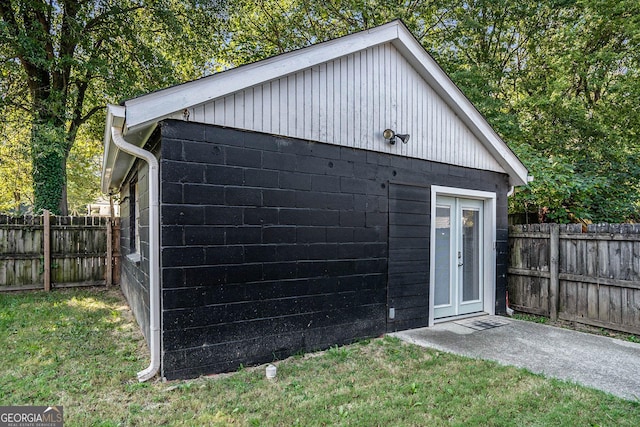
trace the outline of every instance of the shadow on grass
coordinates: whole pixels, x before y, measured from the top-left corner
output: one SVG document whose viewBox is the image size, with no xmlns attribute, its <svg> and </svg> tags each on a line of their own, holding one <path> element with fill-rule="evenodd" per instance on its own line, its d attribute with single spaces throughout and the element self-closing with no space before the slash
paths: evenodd
<svg viewBox="0 0 640 427">
<path fill-rule="evenodd" d="M 147 366 L 147 349 L 141 334 L 118 289 L 74 289 L 16 294 L 0 294 L 0 402 L 4 405 L 64 405 L 66 425 L 271 425 L 640 425 L 640 404 L 619 399 L 601 392 L 532 374 L 526 371 L 413 346 L 388 337 L 370 340 L 309 355 L 300 355 L 278 362 L 278 375 L 275 381 L 265 379 L 264 367 L 246 368 L 236 373 L 167 383 L 158 380 L 138 384 L 134 373 Z"/>
<path fill-rule="evenodd" d="M 86 392 L 95 388 L 116 385 L 134 379 L 136 370 L 141 364 L 144 343 L 129 315 L 127 307 L 117 289 L 97 289 L 76 289 L 0 294 L 0 348 L 4 348 L 0 376 L 0 401 L 7 405 L 46 405 L 71 404 Z M 118 366 L 118 372 L 113 372 L 114 361 Z"/>
</svg>

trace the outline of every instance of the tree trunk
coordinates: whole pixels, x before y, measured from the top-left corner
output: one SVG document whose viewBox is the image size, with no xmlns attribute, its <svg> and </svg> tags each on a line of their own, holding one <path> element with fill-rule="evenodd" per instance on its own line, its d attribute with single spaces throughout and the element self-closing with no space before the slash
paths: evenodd
<svg viewBox="0 0 640 427">
<path fill-rule="evenodd" d="M 67 210 L 66 189 L 66 159 L 68 155 L 66 136 L 64 127 L 54 125 L 52 121 L 40 119 L 33 124 L 31 139 L 31 146 L 33 170 L 32 174 L 34 187 L 34 210 L 38 213 L 46 209 L 57 215 L 66 214 Z"/>
<path fill-rule="evenodd" d="M 69 214 L 68 209 L 67 186 L 67 176 L 66 169 L 67 171 L 67 166 L 68 150 L 62 160 L 61 169 L 64 175 L 61 192 L 61 197 L 59 203 L 59 214 L 63 216 L 67 216 Z"/>
</svg>

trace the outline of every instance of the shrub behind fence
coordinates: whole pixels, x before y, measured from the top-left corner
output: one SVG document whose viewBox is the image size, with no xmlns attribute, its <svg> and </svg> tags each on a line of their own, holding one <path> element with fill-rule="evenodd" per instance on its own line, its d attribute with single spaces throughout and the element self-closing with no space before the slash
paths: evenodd
<svg viewBox="0 0 640 427">
<path fill-rule="evenodd" d="M 118 256 L 119 218 L 93 217 L 38 216 L 16 217 L 0 215 L 0 290 L 23 290 L 53 287 L 85 286 L 110 284 L 118 281 Z"/>
<path fill-rule="evenodd" d="M 515 310 L 626 332 L 640 335 L 640 225 L 626 224 L 590 224 L 584 234 L 581 225 L 534 224 L 510 227 L 509 241 L 510 255 L 508 288 L 510 304 Z"/>
</svg>

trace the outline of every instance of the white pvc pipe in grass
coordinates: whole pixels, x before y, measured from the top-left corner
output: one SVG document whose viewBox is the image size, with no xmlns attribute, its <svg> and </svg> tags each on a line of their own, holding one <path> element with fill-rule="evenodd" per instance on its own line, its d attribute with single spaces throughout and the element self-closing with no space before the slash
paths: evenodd
<svg viewBox="0 0 640 427">
<path fill-rule="evenodd" d="M 123 151 L 146 162 L 149 167 L 148 177 L 149 189 L 149 287 L 150 333 L 149 337 L 150 359 L 150 365 L 145 369 L 137 373 L 138 381 L 143 382 L 155 377 L 160 367 L 160 296 L 159 281 L 160 273 L 159 248 L 159 166 L 156 157 L 148 151 L 127 142 L 119 129 L 112 127 L 111 131 L 114 144 Z"/>
</svg>

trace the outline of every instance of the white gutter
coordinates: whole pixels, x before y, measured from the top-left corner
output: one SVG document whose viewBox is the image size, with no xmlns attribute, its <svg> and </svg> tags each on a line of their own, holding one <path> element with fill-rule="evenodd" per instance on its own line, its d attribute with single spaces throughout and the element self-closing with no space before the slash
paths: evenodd
<svg viewBox="0 0 640 427">
<path fill-rule="evenodd" d="M 159 284 L 160 270 L 159 253 L 160 249 L 159 240 L 159 166 L 156 157 L 150 152 L 129 143 L 124 139 L 120 130 L 112 126 L 111 130 L 112 140 L 119 149 L 146 162 L 149 167 L 148 177 L 149 187 L 149 257 L 150 271 L 149 275 L 150 311 L 150 329 L 149 344 L 151 360 L 149 366 L 144 370 L 137 373 L 138 381 L 143 382 L 155 377 L 160 367 L 160 295 Z"/>
<path fill-rule="evenodd" d="M 511 197 L 515 192 L 515 186 L 511 185 L 510 189 L 507 194 L 507 197 Z M 534 177 L 531 175 L 527 175 L 526 184 L 527 184 L 534 181 Z"/>
</svg>

